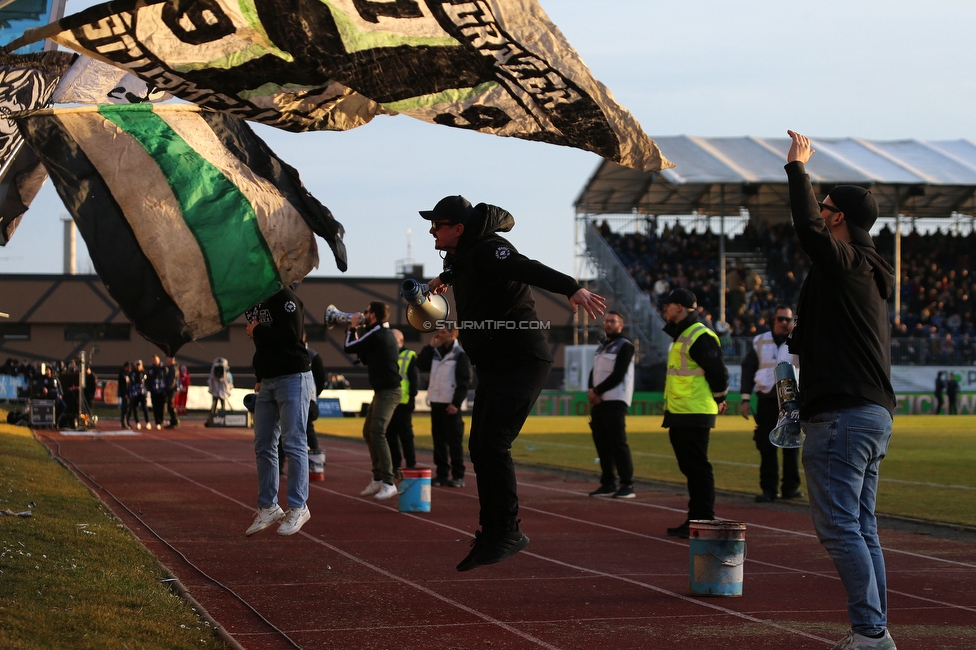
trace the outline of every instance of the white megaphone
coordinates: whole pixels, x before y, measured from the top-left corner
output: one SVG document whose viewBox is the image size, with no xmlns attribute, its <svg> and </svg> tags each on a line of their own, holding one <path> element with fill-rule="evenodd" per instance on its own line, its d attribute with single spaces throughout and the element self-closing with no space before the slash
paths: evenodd
<svg viewBox="0 0 976 650">
<path fill-rule="evenodd" d="M 324 318 L 327 328 L 330 329 L 338 325 L 346 325 L 357 316 L 362 323 L 363 313 L 348 313 L 342 312 L 331 304 L 326 309 Z"/>
<path fill-rule="evenodd" d="M 425 332 L 433 331 L 436 327 L 436 322 L 446 319 L 450 313 L 450 307 L 447 299 L 440 295 L 432 294 L 429 285 L 420 283 L 412 278 L 403 282 L 400 293 L 409 304 L 406 311 L 407 320 L 415 329 Z"/>
<path fill-rule="evenodd" d="M 799 413 L 800 405 L 796 369 L 790 362 L 780 362 L 774 369 L 775 385 L 779 407 L 779 417 L 776 427 L 769 433 L 769 441 L 778 448 L 802 448 L 804 437 L 799 421 Z"/>
</svg>

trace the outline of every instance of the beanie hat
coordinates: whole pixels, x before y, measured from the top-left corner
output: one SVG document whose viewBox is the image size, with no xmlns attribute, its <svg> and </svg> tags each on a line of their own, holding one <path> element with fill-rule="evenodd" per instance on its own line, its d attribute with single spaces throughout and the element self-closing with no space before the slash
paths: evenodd
<svg viewBox="0 0 976 650">
<path fill-rule="evenodd" d="M 834 204 L 845 216 L 852 239 L 856 243 L 867 246 L 874 247 L 874 243 L 869 234 L 871 228 L 879 217 L 879 207 L 876 199 L 870 191 L 862 187 L 853 185 L 841 185 L 832 189 L 828 194 Z"/>
<path fill-rule="evenodd" d="M 694 309 L 697 305 L 697 297 L 692 291 L 682 288 L 673 289 L 664 300 L 662 304 L 668 304 L 675 303 L 689 309 Z"/>
</svg>

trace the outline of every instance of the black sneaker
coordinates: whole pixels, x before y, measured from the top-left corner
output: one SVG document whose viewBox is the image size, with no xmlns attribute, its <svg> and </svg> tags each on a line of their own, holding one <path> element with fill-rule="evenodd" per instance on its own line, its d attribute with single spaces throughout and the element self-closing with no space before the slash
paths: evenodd
<svg viewBox="0 0 976 650">
<path fill-rule="evenodd" d="M 471 550 L 468 554 L 456 567 L 457 571 L 461 572 L 470 570 L 480 565 L 477 559 L 487 544 L 487 536 L 481 531 L 476 531 L 474 539 L 469 544 Z"/>
<path fill-rule="evenodd" d="M 613 495 L 616 493 L 617 489 L 614 485 L 601 485 L 599 488 L 589 493 L 589 497 L 608 497 Z"/>
<path fill-rule="evenodd" d="M 431 487 L 446 486 L 447 484 L 447 479 L 445 478 L 433 477 L 431 480 Z"/>
<path fill-rule="evenodd" d="M 479 566 L 498 563 L 508 558 L 522 550 L 527 546 L 530 540 L 526 535 L 519 530 L 499 533 L 487 534 L 477 531 L 474 539 L 471 543 L 472 550 L 456 567 L 457 571 L 461 572 L 470 570 Z"/>
<path fill-rule="evenodd" d="M 456 479 L 452 479 L 444 481 L 443 485 L 454 488 L 462 488 L 466 485 L 464 481 L 461 477 Z"/>
<path fill-rule="evenodd" d="M 755 497 L 755 502 L 760 503 L 765 503 L 774 502 L 777 497 L 775 493 L 764 492 Z"/>
<path fill-rule="evenodd" d="M 788 492 L 784 492 L 781 497 L 783 499 L 796 499 L 804 497 L 803 491 L 795 490 Z"/>
<path fill-rule="evenodd" d="M 667 529 L 667 535 L 684 539 L 688 539 L 690 535 L 690 525 L 688 520 L 677 527 Z"/>
<path fill-rule="evenodd" d="M 632 499 L 636 497 L 636 495 L 632 486 L 622 486 L 613 494 L 613 498 L 618 499 Z"/>
</svg>

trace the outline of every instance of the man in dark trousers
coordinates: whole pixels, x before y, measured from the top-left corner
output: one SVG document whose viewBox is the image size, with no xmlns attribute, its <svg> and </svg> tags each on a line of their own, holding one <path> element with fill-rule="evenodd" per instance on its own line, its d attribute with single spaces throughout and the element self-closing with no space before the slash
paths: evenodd
<svg viewBox="0 0 976 650">
<path fill-rule="evenodd" d="M 319 416 L 319 410 L 316 397 L 324 390 L 326 384 L 327 378 L 323 361 L 321 355 L 316 351 L 308 346 L 306 340 L 305 345 L 309 355 L 311 371 L 313 379 L 315 392 L 310 403 L 308 420 L 306 431 L 307 443 L 310 451 L 318 451 L 320 447 L 314 427 L 314 422 Z"/>
<path fill-rule="evenodd" d="M 428 283 L 434 293 L 442 293 L 453 285 L 458 322 L 465 325 L 458 336 L 477 372 L 478 378 L 468 449 L 477 476 L 482 530 L 477 532 L 469 554 L 456 566 L 460 572 L 501 561 L 525 548 L 529 540 L 519 528 L 517 486 L 510 448 L 543 387 L 551 369 L 552 359 L 529 285 L 566 295 L 574 312 L 581 305 L 593 319 L 604 310 L 603 298 L 582 288 L 575 280 L 519 253 L 512 244 L 496 233 L 509 231 L 514 225 L 513 215 L 498 207 L 480 203 L 476 208 L 460 195 L 441 199 L 432 210 L 419 212 L 429 222 L 436 249 L 446 252 L 443 272 Z"/>
<path fill-rule="evenodd" d="M 386 436 L 391 456 L 391 462 L 395 472 L 400 478 L 400 465 L 405 460 L 407 468 L 415 468 L 416 458 L 412 420 L 420 379 L 417 363 L 417 354 L 404 346 L 404 337 L 399 329 L 391 329 L 398 346 L 398 370 L 401 380 L 401 398 L 395 409 L 386 432 Z"/>
<path fill-rule="evenodd" d="M 686 476 L 689 495 L 688 514 L 686 520 L 677 527 L 667 529 L 667 535 L 688 539 L 691 520 L 713 520 L 715 495 L 713 470 L 708 458 L 709 430 L 715 426 L 717 414 L 727 412 L 728 374 L 718 336 L 698 320 L 696 294 L 680 287 L 671 291 L 664 301 L 665 331 L 673 340 L 668 357 L 664 401 L 664 420 L 662 426 L 669 429 L 669 437 L 681 472 Z"/>
<path fill-rule="evenodd" d="M 169 423 L 165 426 L 168 428 L 175 428 L 180 424 L 175 409 L 174 402 L 179 386 L 179 372 L 175 362 L 175 358 L 170 356 L 166 358 L 164 367 L 165 389 L 165 402 L 169 418 Z"/>
<path fill-rule="evenodd" d="M 788 305 L 778 305 L 775 310 L 773 329 L 755 337 L 741 364 L 741 415 L 747 419 L 751 411 L 751 396 L 755 390 L 757 401 L 755 417 L 754 442 L 761 456 L 760 473 L 760 485 L 762 493 L 755 498 L 757 503 L 774 502 L 777 498 L 790 499 L 800 498 L 799 449 L 782 449 L 783 462 L 782 488 L 779 492 L 779 449 L 770 442 L 769 435 L 779 419 L 779 407 L 775 384 L 775 367 L 782 362 L 788 362 L 798 367 L 799 361 L 797 356 L 789 352 L 787 345 L 788 337 L 793 328 L 793 311 Z"/>
<path fill-rule="evenodd" d="M 431 408 L 431 427 L 433 442 L 433 458 L 437 473 L 432 479 L 433 486 L 464 487 L 465 472 L 463 446 L 464 425 L 460 409 L 465 399 L 471 382 L 471 366 L 467 355 L 457 341 L 458 332 L 453 323 L 436 331 L 429 344 L 418 355 L 417 364 L 420 370 L 430 373 L 427 398 Z"/>
<path fill-rule="evenodd" d="M 805 436 L 802 455 L 812 519 L 817 536 L 830 555 L 846 590 L 851 631 L 835 648 L 845 650 L 894 650 L 895 645 L 887 629 L 886 573 L 875 513 L 880 461 L 885 457 L 892 430 L 892 418 L 896 402 L 890 379 L 890 327 L 888 301 L 894 289 L 894 270 L 876 249 L 869 233 L 879 214 L 878 202 L 869 190 L 853 185 L 836 186 L 818 203 L 805 166 L 814 151 L 808 138 L 790 130 L 791 143 L 786 167 L 793 224 L 801 247 L 813 264 L 800 290 L 795 326 L 789 341 L 789 351 L 799 355 L 800 424 Z"/>
<path fill-rule="evenodd" d="M 361 315 L 357 314 L 350 320 L 346 334 L 344 350 L 347 354 L 355 354 L 367 366 L 369 383 L 375 394 L 367 410 L 362 433 L 368 445 L 372 466 L 372 480 L 360 494 L 364 496 L 373 496 L 378 500 L 385 500 L 398 494 L 394 481 L 395 477 L 386 432 L 396 406 L 400 403 L 401 387 L 397 363 L 398 357 L 398 346 L 388 324 L 390 308 L 385 302 L 373 301 Z M 361 324 L 363 332 L 358 332 Z"/>
<path fill-rule="evenodd" d="M 120 424 L 122 429 L 129 428 L 129 403 L 130 405 L 129 393 L 131 381 L 132 365 L 130 361 L 125 361 L 117 377 L 117 394 L 119 398 L 120 414 Z"/>
<path fill-rule="evenodd" d="M 589 494 L 595 497 L 636 498 L 633 486 L 633 462 L 626 434 L 626 414 L 631 403 L 634 386 L 634 345 L 623 336 L 624 321 L 622 315 L 615 311 L 608 311 L 604 318 L 605 339 L 601 341 L 594 355 L 593 366 L 588 379 L 588 398 L 591 405 L 591 429 L 601 468 L 601 486 Z M 616 484 L 617 474 L 620 480 L 619 489 Z"/>
<path fill-rule="evenodd" d="M 276 533 L 285 536 L 297 533 L 310 517 L 308 506 L 308 458 L 306 436 L 307 417 L 314 387 L 307 350 L 303 342 L 304 326 L 304 310 L 302 302 L 291 288 L 286 287 L 246 312 L 247 335 L 254 340 L 255 350 L 252 362 L 256 377 L 254 415 L 254 441 L 258 479 L 258 513 L 245 535 L 252 536 L 283 519 Z M 288 512 L 284 512 L 278 504 L 279 476 L 278 448 L 279 436 L 289 460 L 287 480 Z"/>
<path fill-rule="evenodd" d="M 154 420 L 157 430 L 161 429 L 164 416 L 164 410 L 166 402 L 166 373 L 158 355 L 154 355 L 150 366 L 146 371 L 146 384 L 151 397 Z M 147 422 L 147 429 L 151 427 L 151 423 Z"/>
</svg>

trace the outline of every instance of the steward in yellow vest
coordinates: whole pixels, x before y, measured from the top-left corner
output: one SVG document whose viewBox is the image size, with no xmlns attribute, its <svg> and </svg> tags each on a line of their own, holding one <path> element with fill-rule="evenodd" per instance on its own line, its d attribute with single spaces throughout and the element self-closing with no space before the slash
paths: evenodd
<svg viewBox="0 0 976 650">
<path fill-rule="evenodd" d="M 684 523 L 674 528 L 667 528 L 668 535 L 684 538 L 689 537 L 689 520 L 713 520 L 715 495 L 713 470 L 707 456 L 710 429 L 714 427 L 717 414 L 727 412 L 728 374 L 718 336 L 697 318 L 697 298 L 693 292 L 680 288 L 672 291 L 664 301 L 665 331 L 674 339 L 669 352 L 664 396 L 665 402 L 663 427 L 667 428 L 680 470 L 686 476 L 690 498 L 688 516 Z"/>
</svg>

